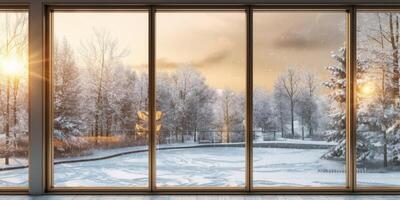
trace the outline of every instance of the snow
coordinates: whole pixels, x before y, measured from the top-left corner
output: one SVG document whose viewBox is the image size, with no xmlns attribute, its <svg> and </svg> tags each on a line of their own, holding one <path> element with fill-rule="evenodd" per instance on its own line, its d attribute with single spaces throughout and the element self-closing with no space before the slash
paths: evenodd
<svg viewBox="0 0 400 200">
<path fill-rule="evenodd" d="M 157 150 L 157 186 L 244 186 L 245 174 L 245 162 L 244 158 L 245 152 L 243 147 L 220 147 L 185 148 L 162 150 Z M 324 149 L 264 148 L 254 148 L 254 187 L 260 187 L 265 186 L 269 187 L 280 186 L 344 186 L 346 178 L 344 171 L 344 162 L 319 159 L 328 150 Z M 148 185 L 148 152 L 129 154 L 108 159 L 86 162 L 79 162 L 59 164 L 55 165 L 54 183 L 56 187 L 70 186 L 122 186 L 133 187 L 137 186 L 144 187 Z M 395 186 L 400 184 L 400 172 L 383 172 L 371 173 L 357 173 L 358 184 L 365 185 Z M 14 170 L 0 171 L 0 186 L 28 186 L 28 168 Z M 105 156 L 128 150 L 126 147 L 121 149 L 99 151 L 89 157 Z M 190 145 L 181 145 L 187 147 Z"/>
<path fill-rule="evenodd" d="M 327 151 L 323 149 L 300 149 L 266 148 L 258 148 L 254 150 L 254 185 L 257 186 L 340 186 L 345 184 L 344 162 L 321 160 L 320 157 Z M 325 173 L 325 171 L 333 171 L 338 173 Z"/>
<path fill-rule="evenodd" d="M 256 142 L 259 143 L 277 143 L 294 144 L 307 144 L 324 145 L 337 145 L 337 143 L 332 141 L 332 142 L 325 141 L 321 141 L 303 140 L 294 139 L 284 138 L 278 138 L 278 140 L 276 141 L 270 141 Z"/>
<path fill-rule="evenodd" d="M 203 147 L 201 148 L 175 149 L 157 151 L 157 186 L 243 186 L 245 177 L 244 147 Z M 277 148 L 254 148 L 254 186 L 344 186 L 346 178 L 344 171 L 344 162 L 319 159 L 325 153 L 327 149 L 299 149 Z M 148 180 L 147 153 L 136 153 L 110 159 L 91 162 L 64 164 L 56 165 L 55 186 L 147 186 Z M 388 172 L 386 173 L 358 173 L 359 183 L 365 182 L 376 185 L 400 185 L 400 172 Z"/>
<path fill-rule="evenodd" d="M 24 169 L 11 170 L 5 171 L 0 171 L 0 186 L 28 186 L 28 168 L 24 168 Z"/>
<path fill-rule="evenodd" d="M 160 151 L 157 157 L 158 168 L 157 169 L 157 182 L 159 186 L 174 186 L 178 185 L 191 186 L 244 186 L 245 168 L 245 162 L 244 157 L 245 153 L 244 148 L 226 147 L 219 147 L 217 148 L 197 148 L 184 150 L 180 149 Z"/>
<path fill-rule="evenodd" d="M 157 152 L 157 184 L 161 186 L 244 186 L 245 173 L 244 148 L 238 147 L 203 147 L 201 148 L 180 149 L 162 150 Z M 327 161 L 318 159 L 327 151 L 322 149 L 315 150 L 272 148 L 254 148 L 254 180 L 256 186 L 289 185 L 310 185 L 314 186 L 329 185 L 344 185 L 345 181 L 345 174 L 342 172 L 344 164 L 332 161 Z M 148 172 L 147 163 L 147 153 L 137 153 L 100 161 L 77 163 L 55 165 L 55 182 L 56 186 L 81 186 L 85 184 L 90 184 L 84 186 L 147 186 L 148 181 L 147 176 Z M 343 173 L 318 173 L 318 169 L 334 169 Z"/>
</svg>

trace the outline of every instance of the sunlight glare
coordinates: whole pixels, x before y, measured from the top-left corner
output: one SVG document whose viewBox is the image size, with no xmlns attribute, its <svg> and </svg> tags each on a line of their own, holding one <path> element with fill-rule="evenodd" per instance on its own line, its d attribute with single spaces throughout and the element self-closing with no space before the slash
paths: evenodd
<svg viewBox="0 0 400 200">
<path fill-rule="evenodd" d="M 370 96 L 375 92 L 375 88 L 373 83 L 369 82 L 368 82 L 363 85 L 362 86 L 360 91 L 362 95 L 368 97 L 366 96 Z"/>
<path fill-rule="evenodd" d="M 6 75 L 9 76 L 17 76 L 22 74 L 24 70 L 24 65 L 21 59 L 19 59 L 15 57 L 11 57 L 9 58 L 3 59 L 0 63 L 1 72 Z"/>
</svg>

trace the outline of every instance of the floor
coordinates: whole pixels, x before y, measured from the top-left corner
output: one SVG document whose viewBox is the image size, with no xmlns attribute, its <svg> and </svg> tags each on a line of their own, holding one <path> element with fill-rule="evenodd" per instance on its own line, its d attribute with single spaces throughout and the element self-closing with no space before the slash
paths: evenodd
<svg viewBox="0 0 400 200">
<path fill-rule="evenodd" d="M 150 195 L 146 196 L 140 195 L 56 195 L 34 196 L 8 196 L 4 195 L 0 197 L 1 200 L 68 200 L 396 200 L 400 199 L 400 195 Z"/>
</svg>

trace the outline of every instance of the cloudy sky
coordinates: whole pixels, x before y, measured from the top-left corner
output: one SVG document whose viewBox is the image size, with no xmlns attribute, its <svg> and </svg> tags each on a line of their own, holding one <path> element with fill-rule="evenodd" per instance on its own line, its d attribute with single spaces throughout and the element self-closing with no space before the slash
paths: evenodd
<svg viewBox="0 0 400 200">
<path fill-rule="evenodd" d="M 240 11 L 220 12 L 160 12 L 156 16 L 156 46 L 157 72 L 171 72 L 182 66 L 191 66 L 199 70 L 206 78 L 207 83 L 213 87 L 222 89 L 227 88 L 243 92 L 245 88 L 246 46 L 245 13 Z M 326 79 L 328 74 L 324 67 L 334 63 L 329 54 L 345 44 L 345 13 L 341 12 L 320 13 L 314 12 L 277 12 L 255 11 L 254 16 L 254 86 L 271 89 L 277 77 L 289 67 L 293 68 L 301 72 L 307 71 L 315 73 L 322 80 Z M 147 63 L 147 13 L 76 13 L 78 12 L 64 13 L 55 12 L 54 29 L 56 38 L 67 38 L 78 56 L 81 42 L 93 37 L 93 29 L 107 29 L 113 37 L 118 38 L 121 49 L 126 48 L 130 49 L 128 54 L 123 60 L 125 64 L 132 66 L 139 71 L 145 71 Z"/>
</svg>

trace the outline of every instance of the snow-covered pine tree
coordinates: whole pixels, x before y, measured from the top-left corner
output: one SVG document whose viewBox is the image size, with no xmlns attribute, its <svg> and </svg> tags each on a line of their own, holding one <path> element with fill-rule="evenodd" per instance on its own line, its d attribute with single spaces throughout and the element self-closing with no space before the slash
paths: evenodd
<svg viewBox="0 0 400 200">
<path fill-rule="evenodd" d="M 334 141 L 338 143 L 338 145 L 328 151 L 323 157 L 328 158 L 345 159 L 346 138 L 346 73 L 346 52 L 345 48 L 340 48 L 336 54 L 332 53 L 331 57 L 338 63 L 328 66 L 326 69 L 331 73 L 331 79 L 322 84 L 331 90 L 330 97 L 332 102 L 330 108 L 330 126 L 327 132 L 328 141 Z"/>
<path fill-rule="evenodd" d="M 330 89 L 331 93 L 329 96 L 332 102 L 330 108 L 329 116 L 331 120 L 329 126 L 330 127 L 326 132 L 328 141 L 332 141 L 337 142 L 336 146 L 323 155 L 323 158 L 332 159 L 339 159 L 344 160 L 346 156 L 346 48 L 340 48 L 337 53 L 332 53 L 331 57 L 336 61 L 336 64 L 328 66 L 326 70 L 330 71 L 331 76 L 330 80 L 323 83 L 323 85 Z M 357 135 L 357 143 L 356 148 L 357 156 L 357 160 L 363 160 L 367 158 L 370 154 L 370 148 L 369 141 L 361 135 Z M 358 81 L 365 71 L 364 66 L 359 63 L 357 65 L 357 76 L 356 78 Z"/>
</svg>

